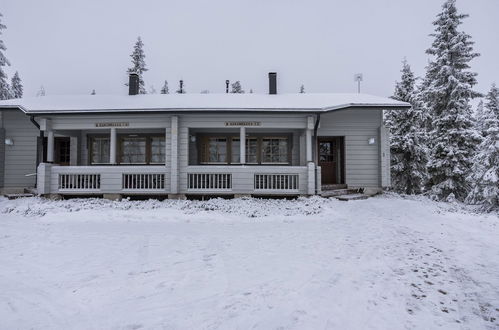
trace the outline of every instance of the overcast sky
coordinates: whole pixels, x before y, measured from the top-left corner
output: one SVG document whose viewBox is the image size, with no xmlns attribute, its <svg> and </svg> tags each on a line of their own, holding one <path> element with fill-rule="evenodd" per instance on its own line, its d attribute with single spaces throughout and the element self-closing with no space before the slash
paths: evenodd
<svg viewBox="0 0 499 330">
<path fill-rule="evenodd" d="M 122 94 L 128 92 L 123 85 L 127 80 L 126 70 L 130 65 L 130 54 L 137 36 L 141 36 L 145 44 L 146 62 L 149 70 L 144 76 L 148 90 L 152 84 L 158 91 L 166 78 L 172 91 L 177 87 L 179 78 L 184 80 L 187 93 L 197 93 L 205 89 L 213 93 L 224 92 L 225 79 L 240 80 L 244 89 L 252 89 L 257 93 L 267 93 L 267 71 L 278 71 L 279 92 L 288 93 L 298 92 L 300 85 L 304 84 L 307 92 L 357 92 L 352 76 L 359 71 L 364 74 L 362 92 L 383 96 L 392 95 L 394 83 L 400 76 L 401 60 L 406 57 L 416 74 L 422 76 L 428 59 L 425 51 L 431 44 L 432 23 L 442 4 L 441 0 L 248 0 L 174 0 L 2 0 L 0 7 L 6 29 L 1 37 L 8 48 L 6 54 L 12 65 L 7 71 L 10 76 L 18 69 L 25 86 L 25 96 L 34 96 L 42 84 L 48 94 L 89 94 L 93 88 L 100 94 Z M 457 0 L 459 10 L 470 15 L 462 28 L 472 36 L 477 50 L 482 56 L 473 61 L 472 69 L 479 73 L 477 90 L 485 92 L 493 81 L 499 83 L 499 0 Z"/>
</svg>

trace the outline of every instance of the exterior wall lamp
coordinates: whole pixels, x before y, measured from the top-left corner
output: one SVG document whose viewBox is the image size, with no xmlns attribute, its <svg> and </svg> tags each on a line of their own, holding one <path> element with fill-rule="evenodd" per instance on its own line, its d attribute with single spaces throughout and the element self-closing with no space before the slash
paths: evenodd
<svg viewBox="0 0 499 330">
<path fill-rule="evenodd" d="M 368 144 L 370 145 L 374 145 L 375 143 L 375 139 L 376 138 L 372 137 L 368 139 Z"/>
<path fill-rule="evenodd" d="M 6 138 L 5 141 L 5 145 L 13 146 L 14 144 L 14 140 L 11 138 Z"/>
</svg>

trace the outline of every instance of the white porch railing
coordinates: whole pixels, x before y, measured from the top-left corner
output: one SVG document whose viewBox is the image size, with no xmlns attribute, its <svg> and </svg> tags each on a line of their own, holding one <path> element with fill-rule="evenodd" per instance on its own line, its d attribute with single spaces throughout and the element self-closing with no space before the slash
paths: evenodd
<svg viewBox="0 0 499 330">
<path fill-rule="evenodd" d="M 252 166 L 248 165 L 244 166 L 217 166 L 188 166 L 180 176 L 180 186 L 181 192 L 187 194 L 192 193 L 196 194 L 203 193 L 259 194 L 277 195 L 288 194 L 292 195 L 301 194 L 307 194 L 308 167 L 304 166 Z"/>
<path fill-rule="evenodd" d="M 169 193 L 168 177 L 165 166 L 63 166 L 51 165 L 50 170 L 43 173 L 39 173 L 39 175 L 50 175 L 48 182 L 49 191 L 43 193 L 66 194 L 101 194 L 108 193 L 112 194 L 121 193 Z"/>
<path fill-rule="evenodd" d="M 302 195 L 314 193 L 309 187 L 310 181 L 314 174 L 310 167 L 302 166 L 252 166 L 248 165 L 222 166 L 189 166 L 179 168 L 179 191 L 175 192 L 181 194 L 243 194 L 266 195 Z M 40 194 L 72 194 L 76 195 L 93 194 L 170 194 L 170 174 L 166 166 L 61 166 L 46 164 L 41 164 L 38 171 L 38 188 Z"/>
<path fill-rule="evenodd" d="M 75 191 L 81 190 L 88 191 L 99 190 L 101 186 L 101 178 L 100 174 L 88 174 L 64 173 L 66 174 L 60 173 L 58 177 L 58 189 L 61 191 Z"/>
<path fill-rule="evenodd" d="M 299 187 L 299 174 L 255 174 L 254 187 L 255 190 L 269 190 L 292 191 L 297 191 Z"/>
<path fill-rule="evenodd" d="M 188 173 L 188 190 L 219 190 L 230 191 L 232 188 L 232 175 L 229 173 Z"/>
</svg>

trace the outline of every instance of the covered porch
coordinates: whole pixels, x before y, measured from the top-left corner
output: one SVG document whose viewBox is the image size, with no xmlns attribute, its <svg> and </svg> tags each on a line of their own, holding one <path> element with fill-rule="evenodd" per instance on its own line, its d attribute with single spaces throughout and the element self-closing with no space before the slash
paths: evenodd
<svg viewBox="0 0 499 330">
<path fill-rule="evenodd" d="M 118 118 L 99 118 L 95 117 L 77 118 L 67 116 L 42 119 L 41 128 L 45 136 L 45 156 L 37 171 L 37 193 L 44 195 L 96 195 L 118 198 L 122 195 L 167 195 L 172 198 L 182 198 L 187 195 L 311 195 L 317 193 L 315 178 L 318 171 L 317 187 L 320 187 L 320 168 L 316 169 L 312 160 L 313 118 L 303 120 L 298 127 L 271 127 L 274 125 L 258 125 L 251 121 L 223 122 L 223 127 L 215 127 L 195 125 L 187 118 L 162 115 L 147 119 L 128 116 Z"/>
</svg>

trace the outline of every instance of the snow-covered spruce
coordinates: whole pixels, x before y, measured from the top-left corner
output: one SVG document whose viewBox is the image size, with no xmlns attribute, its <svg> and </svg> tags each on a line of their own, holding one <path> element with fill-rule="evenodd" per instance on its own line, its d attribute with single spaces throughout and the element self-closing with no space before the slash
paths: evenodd
<svg viewBox="0 0 499 330">
<path fill-rule="evenodd" d="M 23 94 L 23 86 L 21 80 L 17 71 L 16 71 L 11 80 L 11 86 L 12 98 L 22 98 Z"/>
<path fill-rule="evenodd" d="M 412 108 L 406 111 L 401 111 L 393 110 L 385 112 L 385 124 L 390 130 L 391 165 L 392 185 L 396 191 L 402 192 L 408 194 L 414 194 L 421 193 L 426 177 L 426 158 L 427 150 L 424 139 L 424 132 L 422 131 L 423 121 L 423 114 L 421 103 L 418 99 L 418 95 L 415 85 L 416 79 L 408 63 L 405 59 L 403 62 L 401 81 L 396 83 L 395 92 L 393 98 L 402 101 L 411 103 Z"/>
<path fill-rule="evenodd" d="M 3 69 L 4 66 L 8 66 L 11 64 L 6 57 L 3 52 L 7 49 L 3 41 L 0 38 L 0 100 L 5 100 L 11 98 L 11 90 L 9 84 L 7 80 L 7 76 Z M 1 21 L 3 16 L 0 12 L 0 37 L 1 37 L 3 29 L 6 29 L 6 27 Z"/>
<path fill-rule="evenodd" d="M 242 94 L 246 92 L 242 89 L 242 87 L 240 81 L 237 81 L 231 84 L 231 91 L 229 92 L 233 93 Z"/>
<path fill-rule="evenodd" d="M 457 12 L 455 0 L 447 0 L 443 5 L 443 9 L 434 23 L 436 32 L 430 35 L 435 38 L 432 45 L 426 52 L 433 57 L 426 69 L 426 74 L 422 87 L 423 93 L 422 97 L 428 112 L 428 139 L 430 148 L 428 165 L 429 179 L 427 184 L 431 196 L 437 199 L 456 198 L 461 201 L 465 199 L 469 191 L 469 184 L 468 179 L 472 163 L 472 157 L 479 139 L 473 123 L 471 114 L 470 99 L 480 95 L 472 89 L 476 82 L 476 73 L 469 71 L 469 62 L 480 54 L 473 52 L 473 42 L 467 33 L 457 30 L 466 16 Z"/>
<path fill-rule="evenodd" d="M 483 138 L 479 147 L 479 151 L 474 160 L 471 177 L 472 185 L 472 189 L 467 198 L 467 202 L 474 204 L 482 204 L 481 208 L 486 211 L 499 210 L 499 89 L 493 84 L 487 96 L 487 102 L 481 111 L 480 119 L 481 134 Z"/>
<path fill-rule="evenodd" d="M 132 66 L 126 71 L 129 73 L 136 73 L 139 78 L 139 94 L 147 94 L 143 77 L 143 73 L 147 71 L 145 60 L 146 56 L 143 49 L 144 44 L 143 43 L 140 36 L 139 36 L 134 46 L 133 52 L 130 56 L 132 59 Z"/>
<path fill-rule="evenodd" d="M 167 80 L 165 80 L 163 86 L 160 91 L 161 94 L 169 94 L 169 91 L 168 84 Z"/>
</svg>

